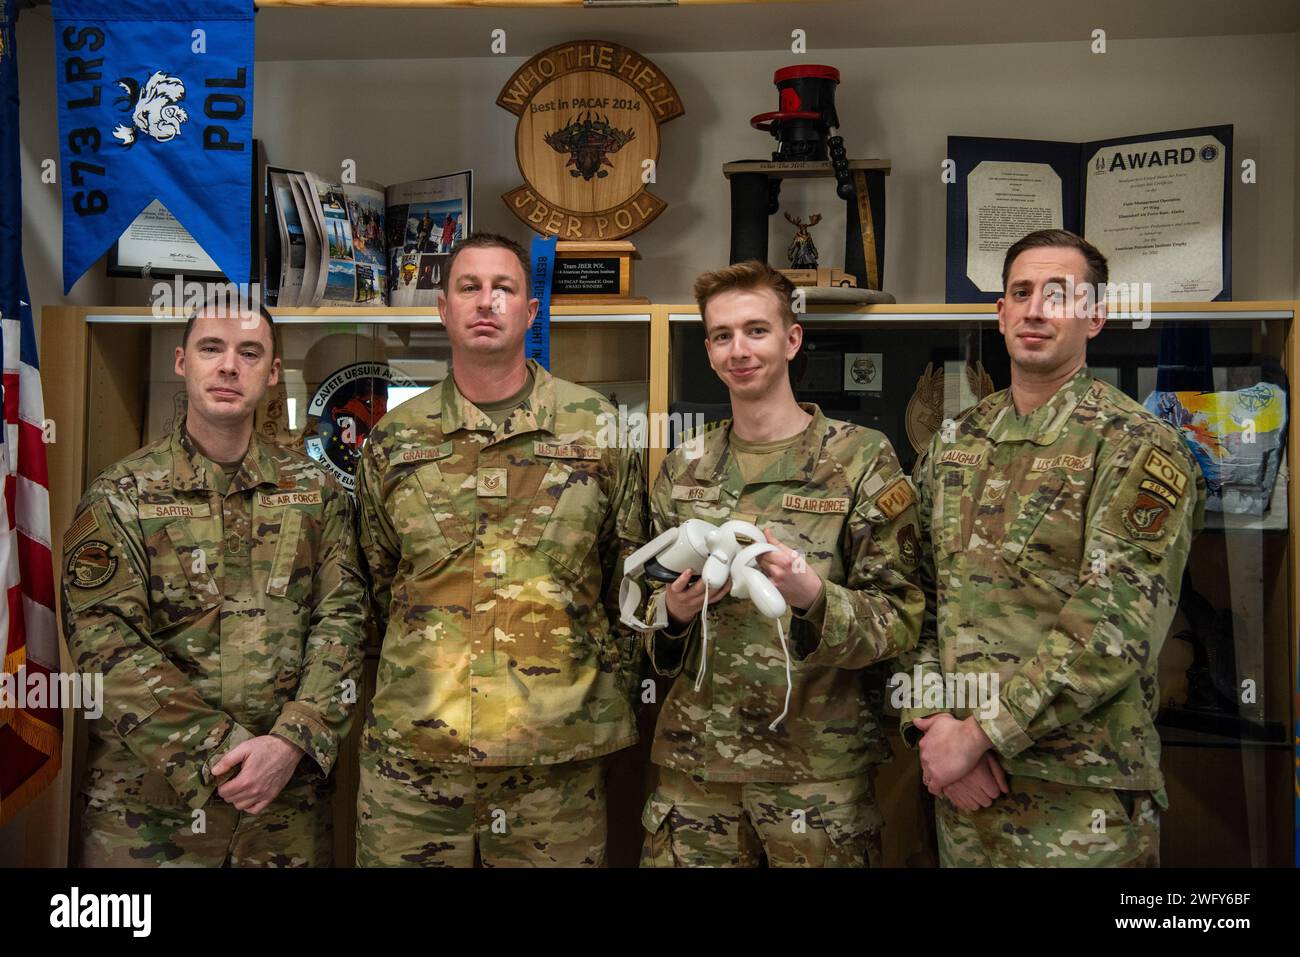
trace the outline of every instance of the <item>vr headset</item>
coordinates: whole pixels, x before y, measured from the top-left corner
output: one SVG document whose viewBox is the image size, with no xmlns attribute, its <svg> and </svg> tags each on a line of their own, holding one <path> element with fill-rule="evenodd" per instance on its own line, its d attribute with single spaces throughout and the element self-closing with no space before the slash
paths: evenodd
<svg viewBox="0 0 1300 957">
<path fill-rule="evenodd" d="M 767 541 L 762 531 L 750 522 L 731 520 L 718 527 L 702 519 L 688 519 L 675 529 L 668 530 L 629 556 L 625 561 L 620 591 L 620 620 L 640 634 L 661 629 L 668 625 L 666 600 L 656 601 L 653 621 L 645 622 L 636 617 L 644 597 L 639 580 L 645 578 L 665 583 L 675 582 L 687 569 L 692 572 L 691 585 L 703 578 L 705 585 L 705 603 L 701 610 L 702 634 L 701 664 L 694 687 L 700 690 L 706 669 L 708 648 L 708 596 L 731 581 L 731 596 L 750 601 L 762 616 L 775 621 L 785 659 L 787 682 L 785 710 L 770 726 L 775 731 L 788 712 L 792 683 L 790 658 L 781 622 L 788 609 L 785 599 L 757 565 L 758 556 L 779 550 Z"/>
</svg>

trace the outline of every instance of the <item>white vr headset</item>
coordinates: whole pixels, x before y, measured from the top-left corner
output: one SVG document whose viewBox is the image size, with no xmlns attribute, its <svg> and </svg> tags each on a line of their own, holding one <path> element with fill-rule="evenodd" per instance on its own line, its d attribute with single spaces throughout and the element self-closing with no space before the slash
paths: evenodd
<svg viewBox="0 0 1300 957">
<path fill-rule="evenodd" d="M 668 530 L 625 559 L 619 599 L 621 622 L 641 633 L 662 629 L 668 624 L 666 600 L 656 601 L 654 620 L 645 622 L 636 617 L 644 597 L 638 580 L 644 578 L 672 584 L 685 570 L 693 571 L 692 585 L 702 578 L 705 584 L 705 603 L 701 610 L 702 632 L 701 663 L 694 690 L 700 690 L 706 668 L 708 645 L 708 594 L 722 588 L 731 579 L 731 594 L 740 599 L 748 599 L 763 616 L 775 620 L 786 664 L 787 684 L 785 711 L 769 726 L 775 731 L 788 712 L 792 684 L 790 658 L 781 622 L 788 609 L 786 600 L 756 564 L 757 557 L 779 550 L 767 541 L 762 531 L 750 522 L 731 520 L 718 527 L 699 519 L 688 519 L 676 528 Z"/>
</svg>

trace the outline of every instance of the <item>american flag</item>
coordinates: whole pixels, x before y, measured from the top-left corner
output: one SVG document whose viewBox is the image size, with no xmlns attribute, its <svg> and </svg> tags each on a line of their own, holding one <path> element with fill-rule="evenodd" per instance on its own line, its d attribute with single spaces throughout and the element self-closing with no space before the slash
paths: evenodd
<svg viewBox="0 0 1300 957">
<path fill-rule="evenodd" d="M 48 677 L 60 668 L 54 601 L 47 466 L 43 427 L 44 411 L 35 335 L 21 255 L 21 191 L 19 175 L 17 72 L 13 45 L 16 8 L 12 0 L 0 0 L 0 143 L 0 297 L 0 337 L 3 355 L 3 428 L 0 432 L 0 461 L 4 506 L 0 511 L 0 568 L 7 599 L 0 603 L 0 644 L 4 652 L 1 680 L 13 692 L 21 675 L 29 687 L 36 679 L 49 686 Z M 62 750 L 62 713 L 58 707 L 18 708 L 8 701 L 0 701 L 0 826 L 6 823 L 60 772 Z"/>
<path fill-rule="evenodd" d="M 54 603 L 55 597 L 50 540 L 48 481 L 43 430 L 44 413 L 34 329 L 28 304 L 20 299 L 20 318 L 0 317 L 4 361 L 3 382 L 4 425 L 0 461 L 5 509 L 0 514 L 0 568 L 8 601 L 0 605 L 0 634 L 5 640 L 4 672 L 31 683 L 38 679 L 49 687 L 48 677 L 60 667 Z M 0 826 L 6 822 L 60 771 L 62 747 L 62 714 L 58 706 L 41 708 L 0 708 Z"/>
</svg>

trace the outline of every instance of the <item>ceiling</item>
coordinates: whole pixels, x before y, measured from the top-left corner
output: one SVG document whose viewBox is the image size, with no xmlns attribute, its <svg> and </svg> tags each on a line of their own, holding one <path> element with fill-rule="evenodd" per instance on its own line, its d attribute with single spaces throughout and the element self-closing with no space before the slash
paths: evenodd
<svg viewBox="0 0 1300 957">
<path fill-rule="evenodd" d="M 957 0 L 812 0 L 792 3 L 710 3 L 624 9 L 568 7 L 526 8 L 503 6 L 417 8 L 339 7 L 267 7 L 257 15 L 256 56 L 258 60 L 410 58 L 490 56 L 492 30 L 505 29 L 509 57 L 529 56 L 557 42 L 586 36 L 624 43 L 644 53 L 789 49 L 792 29 L 804 29 L 808 50 L 1076 40 L 1089 43 L 1093 29 L 1104 28 L 1108 42 L 1132 38 L 1213 36 L 1231 34 L 1290 33 L 1300 31 L 1300 0 Z M 1189 64 L 1189 69 L 1211 68 L 1210 64 Z"/>
</svg>

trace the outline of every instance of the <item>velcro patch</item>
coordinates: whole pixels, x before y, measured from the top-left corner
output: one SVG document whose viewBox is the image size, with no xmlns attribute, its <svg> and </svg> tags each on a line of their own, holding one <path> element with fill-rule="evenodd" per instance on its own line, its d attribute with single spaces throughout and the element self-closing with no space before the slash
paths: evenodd
<svg viewBox="0 0 1300 957">
<path fill-rule="evenodd" d="M 209 502 L 192 504 L 170 503 L 140 503 L 139 508 L 139 518 L 146 519 L 182 517 L 206 517 L 211 514 Z"/>
<path fill-rule="evenodd" d="M 439 460 L 452 454 L 453 448 L 453 443 L 449 441 L 435 447 L 404 449 L 398 452 L 391 458 L 395 464 L 408 464 L 413 462 Z"/>
<path fill-rule="evenodd" d="M 318 489 L 310 491 L 300 491 L 277 493 L 272 494 L 259 492 L 257 497 L 259 506 L 273 508 L 288 505 L 303 505 L 322 504 L 322 492 Z"/>
<path fill-rule="evenodd" d="M 849 509 L 849 500 L 845 498 L 821 498 L 805 497 L 787 493 L 782 497 L 782 509 L 814 513 L 847 513 Z"/>
<path fill-rule="evenodd" d="M 1171 508 L 1175 508 L 1179 501 L 1179 496 L 1170 490 L 1163 484 L 1152 479 L 1142 479 L 1139 484 L 1140 489 L 1157 496 L 1167 502 Z"/>
<path fill-rule="evenodd" d="M 534 442 L 534 454 L 538 457 L 569 459 L 596 460 L 600 458 L 600 447 L 574 444 L 554 444 L 542 442 Z"/>
<path fill-rule="evenodd" d="M 108 543 L 97 539 L 89 539 L 77 546 L 70 554 L 66 568 L 69 584 L 80 589 L 95 589 L 109 581 L 117 570 L 119 560 Z"/>
<path fill-rule="evenodd" d="M 939 457 L 938 464 L 955 464 L 963 466 L 977 466 L 983 463 L 985 456 L 983 451 L 977 452 L 955 449 L 945 450 Z"/>
<path fill-rule="evenodd" d="M 81 515 L 77 517 L 69 528 L 64 540 L 64 548 L 65 552 L 93 531 L 99 529 L 98 521 L 93 508 L 88 508 Z"/>
<path fill-rule="evenodd" d="M 678 501 L 715 501 L 719 500 L 721 490 L 719 486 L 710 487 L 674 485 L 672 489 L 672 499 Z"/>
<path fill-rule="evenodd" d="M 1093 455 L 1080 456 L 1064 454 L 1053 457 L 1036 457 L 1033 461 L 1031 471 L 1040 472 L 1062 467 L 1074 471 L 1084 471 L 1091 470 L 1093 463 Z"/>
<path fill-rule="evenodd" d="M 1149 453 L 1143 465 L 1144 471 L 1171 488 L 1177 494 L 1181 496 L 1186 491 L 1187 475 L 1170 459 L 1154 448 Z"/>
<path fill-rule="evenodd" d="M 911 486 L 906 477 L 900 476 L 887 486 L 876 501 L 877 508 L 890 520 L 895 518 L 915 502 L 915 495 Z"/>
<path fill-rule="evenodd" d="M 1156 541 L 1163 536 L 1166 523 L 1172 513 L 1170 506 L 1160 498 L 1141 490 L 1134 500 L 1122 514 L 1121 520 L 1125 528 L 1137 539 Z"/>
<path fill-rule="evenodd" d="M 477 496 L 482 497 L 504 497 L 507 493 L 507 470 L 503 468 L 485 468 L 478 468 L 477 475 Z"/>
</svg>

